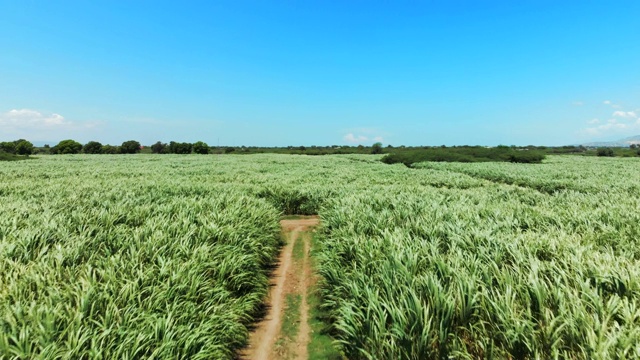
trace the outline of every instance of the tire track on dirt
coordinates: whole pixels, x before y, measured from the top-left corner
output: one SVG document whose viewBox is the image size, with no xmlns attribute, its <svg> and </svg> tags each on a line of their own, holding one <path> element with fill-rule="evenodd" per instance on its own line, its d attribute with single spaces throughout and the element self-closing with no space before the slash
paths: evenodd
<svg viewBox="0 0 640 360">
<path fill-rule="evenodd" d="M 308 350 L 307 346 L 310 340 L 310 333 L 311 331 L 308 318 L 309 316 L 309 306 L 307 300 L 307 296 L 310 285 L 310 280 L 312 275 L 309 263 L 309 252 L 310 248 L 309 239 L 310 235 L 308 233 L 304 233 L 299 240 L 304 242 L 304 255 L 302 261 L 302 276 L 301 283 L 302 285 L 300 311 L 300 322 L 298 335 L 296 341 L 296 351 L 298 360 L 304 360 L 308 359 Z"/>
</svg>

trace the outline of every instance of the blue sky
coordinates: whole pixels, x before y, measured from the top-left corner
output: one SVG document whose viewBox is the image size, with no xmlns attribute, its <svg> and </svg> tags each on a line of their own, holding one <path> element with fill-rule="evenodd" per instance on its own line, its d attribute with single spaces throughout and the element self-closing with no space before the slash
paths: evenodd
<svg viewBox="0 0 640 360">
<path fill-rule="evenodd" d="M 559 145 L 640 135 L 640 1 L 332 1 L 56 1 L 0 1 L 0 141 L 26 138 L 32 141 L 53 143 L 66 138 L 115 144 L 132 138 L 148 145 L 156 141 L 205 141 L 209 144 L 275 146 L 298 145 L 370 144 L 376 141 L 394 145 L 529 144 Z"/>
</svg>

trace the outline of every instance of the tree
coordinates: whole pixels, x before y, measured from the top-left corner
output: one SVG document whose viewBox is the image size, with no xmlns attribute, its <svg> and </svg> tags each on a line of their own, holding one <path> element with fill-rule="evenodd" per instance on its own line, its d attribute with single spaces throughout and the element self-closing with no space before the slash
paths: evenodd
<svg viewBox="0 0 640 360">
<path fill-rule="evenodd" d="M 24 139 L 20 139 L 10 142 L 0 142 L 0 151 L 6 152 L 11 154 L 24 155 L 31 155 L 34 151 L 34 147 L 32 143 Z"/>
<path fill-rule="evenodd" d="M 123 154 L 132 154 L 139 153 L 141 148 L 141 146 L 139 142 L 134 140 L 130 140 L 122 143 L 120 147 L 120 152 Z"/>
<path fill-rule="evenodd" d="M 86 144 L 85 144 L 83 148 L 83 152 L 86 154 L 101 154 L 103 145 L 99 142 L 95 141 L 91 141 Z"/>
<path fill-rule="evenodd" d="M 167 144 L 160 141 L 157 142 L 151 146 L 152 153 L 157 154 L 163 154 L 167 152 Z"/>
<path fill-rule="evenodd" d="M 16 150 L 16 154 L 21 155 L 31 155 L 34 151 L 34 147 L 32 143 L 26 140 L 22 139 L 21 139 L 16 142 L 16 147 L 15 145 Z"/>
<path fill-rule="evenodd" d="M 16 151 L 14 142 L 1 142 L 0 145 L 0 150 L 6 152 L 6 153 L 15 154 Z"/>
<path fill-rule="evenodd" d="M 630 147 L 630 149 L 636 149 L 637 147 L 637 145 L 635 144 L 631 144 Z"/>
<path fill-rule="evenodd" d="M 0 142 L 0 151 L 12 154 L 24 155 L 28 155 L 32 154 L 34 149 L 33 144 L 28 141 L 23 139 L 13 141 L 9 142 Z"/>
<path fill-rule="evenodd" d="M 193 151 L 198 154 L 208 154 L 209 152 L 209 145 L 201 141 L 199 141 L 193 144 Z"/>
<path fill-rule="evenodd" d="M 67 139 L 60 142 L 50 150 L 52 154 L 77 154 L 81 152 L 83 145 L 78 142 L 71 139 Z"/>
<path fill-rule="evenodd" d="M 614 152 L 613 149 L 609 148 L 598 148 L 597 151 L 597 156 L 613 157 L 614 156 Z"/>
<path fill-rule="evenodd" d="M 190 154 L 192 151 L 192 144 L 188 143 L 180 143 L 172 141 L 169 144 L 169 149 L 170 153 L 179 154 Z"/>
<path fill-rule="evenodd" d="M 119 147 L 110 145 L 103 145 L 102 148 L 102 153 L 105 154 L 119 154 L 120 152 L 120 151 Z"/>
<path fill-rule="evenodd" d="M 383 149 L 382 148 L 382 143 L 378 142 L 377 142 L 373 144 L 372 147 L 371 153 L 374 154 L 381 154 Z"/>
</svg>

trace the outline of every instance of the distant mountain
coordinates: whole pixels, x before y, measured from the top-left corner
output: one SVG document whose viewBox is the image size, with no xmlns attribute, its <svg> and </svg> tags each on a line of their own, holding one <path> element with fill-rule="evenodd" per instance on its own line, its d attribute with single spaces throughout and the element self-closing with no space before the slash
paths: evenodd
<svg viewBox="0 0 640 360">
<path fill-rule="evenodd" d="M 581 144 L 584 146 L 587 147 L 628 147 L 632 144 L 640 144 L 640 135 L 635 135 L 637 136 L 633 136 L 615 141 L 601 142 L 595 142 Z"/>
</svg>

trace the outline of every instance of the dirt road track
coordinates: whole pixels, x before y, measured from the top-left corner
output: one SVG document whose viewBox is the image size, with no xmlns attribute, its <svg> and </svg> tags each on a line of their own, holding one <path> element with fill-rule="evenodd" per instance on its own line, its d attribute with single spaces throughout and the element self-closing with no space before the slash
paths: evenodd
<svg viewBox="0 0 640 360">
<path fill-rule="evenodd" d="M 306 217 L 301 219 L 289 220 L 281 220 L 282 231 L 287 236 L 287 243 L 280 254 L 278 266 L 274 272 L 271 281 L 271 286 L 267 303 L 269 307 L 267 315 L 257 326 L 255 330 L 250 336 L 249 345 L 240 355 L 240 359 L 253 360 L 271 360 L 280 358 L 274 350 L 276 342 L 279 338 L 282 325 L 282 320 L 285 310 L 285 303 L 286 295 L 290 293 L 299 293 L 301 297 L 300 312 L 300 321 L 297 338 L 293 347 L 296 359 L 308 359 L 307 347 L 310 337 L 310 328 L 308 322 L 309 307 L 307 301 L 307 293 L 310 281 L 311 271 L 308 257 L 310 248 L 308 236 L 300 236 L 301 233 L 319 224 L 318 217 Z M 294 274 L 292 267 L 293 260 L 292 255 L 296 241 L 304 241 L 304 255 L 302 259 L 302 266 L 300 274 Z"/>
</svg>

